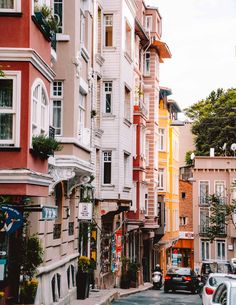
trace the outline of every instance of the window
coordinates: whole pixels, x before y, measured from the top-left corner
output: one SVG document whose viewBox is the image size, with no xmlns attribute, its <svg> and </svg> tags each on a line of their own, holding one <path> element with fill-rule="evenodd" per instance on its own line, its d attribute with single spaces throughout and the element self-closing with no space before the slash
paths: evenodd
<svg viewBox="0 0 236 305">
<path fill-rule="evenodd" d="M 186 194 L 187 193 L 183 192 L 181 194 L 182 199 L 186 199 Z"/>
<path fill-rule="evenodd" d="M 199 199 L 199 203 L 202 204 L 206 204 L 208 203 L 209 193 L 209 181 L 200 181 L 199 188 L 200 188 L 199 191 L 200 198 Z"/>
<path fill-rule="evenodd" d="M 70 265 L 67 269 L 67 275 L 68 289 L 70 289 L 75 286 L 75 267 L 72 265 Z"/>
<path fill-rule="evenodd" d="M 52 297 L 53 295 L 53 302 L 58 302 L 61 296 L 61 275 L 57 273 L 57 274 L 54 275 L 51 281 Z"/>
<path fill-rule="evenodd" d="M 54 17 L 56 18 L 58 26 L 58 31 L 56 32 L 60 33 L 63 33 L 63 0 L 54 0 Z"/>
<path fill-rule="evenodd" d="M 147 32 L 152 31 L 152 16 L 146 16 L 145 21 L 145 28 Z"/>
<path fill-rule="evenodd" d="M 188 224 L 188 217 L 183 216 L 185 217 L 180 217 L 180 226 L 184 226 Z"/>
<path fill-rule="evenodd" d="M 112 152 L 110 151 L 104 151 L 103 154 L 103 184 L 111 184 L 111 177 L 112 161 Z"/>
<path fill-rule="evenodd" d="M 109 15 L 104 15 L 104 35 L 105 39 L 104 44 L 105 47 L 111 47 L 113 44 L 113 15 Z"/>
<path fill-rule="evenodd" d="M 158 185 L 159 185 L 158 189 L 160 190 L 164 190 L 164 169 L 159 168 L 158 171 Z"/>
<path fill-rule="evenodd" d="M 225 195 L 225 181 L 215 181 L 215 194 L 218 198 L 219 196 L 220 203 L 224 204 L 222 203 L 224 203 Z"/>
<path fill-rule="evenodd" d="M 125 153 L 124 154 L 124 185 L 127 186 L 128 182 L 129 173 L 128 169 L 129 171 L 129 154 Z"/>
<path fill-rule="evenodd" d="M 173 193 L 177 195 L 179 194 L 179 175 L 174 175 L 173 180 Z"/>
<path fill-rule="evenodd" d="M 19 12 L 21 8 L 21 0 L 0 0 L 0 11 L 3 12 Z"/>
<path fill-rule="evenodd" d="M 98 7 L 97 14 L 97 28 L 96 26 L 97 32 L 97 51 L 100 55 L 101 54 L 102 42 L 102 32 L 101 19 L 102 15 L 101 11 L 102 12 L 100 7 Z"/>
<path fill-rule="evenodd" d="M 84 45 L 85 43 L 85 17 L 84 12 L 85 11 L 81 10 L 80 17 L 80 43 Z"/>
<path fill-rule="evenodd" d="M 150 76 L 150 52 L 146 52 L 144 56 L 144 75 L 148 76 L 149 74 Z"/>
<path fill-rule="evenodd" d="M 54 81 L 53 84 L 53 126 L 55 129 L 55 135 L 60 136 L 62 135 L 62 116 L 63 110 L 62 112 L 63 98 L 63 82 L 61 81 Z"/>
<path fill-rule="evenodd" d="M 16 72 L 10 71 L 12 72 L 5 71 L 5 76 L 0 78 L 0 146 L 19 146 L 20 119 L 20 72 Z"/>
<path fill-rule="evenodd" d="M 148 195 L 149 194 L 145 193 L 144 198 L 144 203 L 145 215 L 148 215 Z"/>
<path fill-rule="evenodd" d="M 209 241 L 201 240 L 201 256 L 202 260 L 206 260 L 210 258 L 210 245 Z"/>
<path fill-rule="evenodd" d="M 225 260 L 226 259 L 225 246 L 225 241 L 216 241 L 216 247 L 217 255 L 217 259 L 221 260 Z"/>
<path fill-rule="evenodd" d="M 158 128 L 159 138 L 159 151 L 165 151 L 166 148 L 165 145 L 166 147 L 165 142 L 165 129 L 163 128 Z"/>
<path fill-rule="evenodd" d="M 132 38 L 131 33 L 131 28 L 127 22 L 124 24 L 126 24 L 126 28 L 125 31 L 126 29 L 125 44 L 125 50 L 126 52 L 129 56 L 130 58 L 132 55 L 132 47 L 131 36 Z"/>
<path fill-rule="evenodd" d="M 112 111 L 112 82 L 104 82 L 104 99 L 105 109 L 105 113 L 111 113 Z"/>
<path fill-rule="evenodd" d="M 200 212 L 200 233 L 207 233 L 207 232 L 209 225 L 209 210 L 207 209 L 201 209 Z"/>
<path fill-rule="evenodd" d="M 131 117 L 130 111 L 131 113 L 130 96 L 130 91 L 125 85 L 125 94 L 124 109 L 124 114 L 125 120 L 126 118 L 129 122 L 130 120 L 130 115 Z"/>
<path fill-rule="evenodd" d="M 32 135 L 41 135 L 39 134 L 47 135 L 49 130 L 49 109 L 47 93 L 45 85 L 42 80 L 38 79 L 37 79 L 32 87 Z"/>
<path fill-rule="evenodd" d="M 81 93 L 79 95 L 79 105 L 78 122 L 78 136 L 80 141 L 84 140 L 83 139 L 83 133 L 85 126 L 85 98 L 86 96 Z"/>
</svg>

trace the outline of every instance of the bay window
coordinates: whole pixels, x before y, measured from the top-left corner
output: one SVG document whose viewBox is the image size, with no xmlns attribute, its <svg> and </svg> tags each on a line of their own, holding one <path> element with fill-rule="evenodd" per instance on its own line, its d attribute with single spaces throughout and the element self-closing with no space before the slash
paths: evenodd
<svg viewBox="0 0 236 305">
<path fill-rule="evenodd" d="M 0 77 L 0 146 L 19 146 L 20 119 L 20 72 L 8 71 L 4 71 L 4 77 Z"/>
</svg>

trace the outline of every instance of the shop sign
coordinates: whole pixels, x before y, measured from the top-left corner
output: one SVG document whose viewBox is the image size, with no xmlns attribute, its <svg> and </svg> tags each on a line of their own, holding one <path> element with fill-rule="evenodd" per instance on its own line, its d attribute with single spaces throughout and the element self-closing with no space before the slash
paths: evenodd
<svg viewBox="0 0 236 305">
<path fill-rule="evenodd" d="M 53 220 L 57 218 L 58 216 L 58 208 L 56 207 L 43 206 L 42 209 L 42 219 L 45 220 Z"/>
<path fill-rule="evenodd" d="M 91 221 L 92 220 L 93 208 L 93 203 L 91 202 L 79 202 L 78 211 L 78 220 L 84 220 L 89 221 L 89 220 Z"/>
<path fill-rule="evenodd" d="M 5 232 L 8 234 L 14 233 L 16 231 L 23 225 L 23 217 L 21 213 L 17 210 L 9 206 L 0 206 L 0 232 Z"/>
<path fill-rule="evenodd" d="M 179 234 L 179 238 L 182 239 L 194 239 L 194 232 L 190 232 L 180 231 Z"/>
</svg>

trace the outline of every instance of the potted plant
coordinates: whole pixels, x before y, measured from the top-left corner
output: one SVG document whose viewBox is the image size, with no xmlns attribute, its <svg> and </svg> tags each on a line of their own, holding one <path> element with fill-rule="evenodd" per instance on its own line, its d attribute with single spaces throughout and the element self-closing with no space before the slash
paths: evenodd
<svg viewBox="0 0 236 305">
<path fill-rule="evenodd" d="M 140 264 L 135 261 L 133 262 L 129 262 L 128 267 L 128 272 L 131 284 L 130 285 L 135 288 L 138 287 L 138 274 L 137 274 L 140 269 Z"/>
<path fill-rule="evenodd" d="M 36 234 L 25 239 L 23 246 L 24 247 L 23 252 L 21 273 L 22 273 L 23 280 L 20 286 L 20 301 L 24 304 L 34 304 L 35 297 L 37 292 L 38 282 L 36 278 L 37 271 L 37 267 L 43 262 L 43 250 L 39 239 Z"/>
<path fill-rule="evenodd" d="M 121 268 L 122 272 L 121 275 L 120 288 L 125 289 L 129 289 L 130 287 L 130 275 L 128 271 L 128 267 L 130 262 L 130 259 L 127 257 L 123 257 L 121 258 L 122 266 L 122 270 Z"/>
<path fill-rule="evenodd" d="M 32 140 L 32 154 L 37 157 L 43 160 L 45 160 L 49 158 L 49 156 L 55 155 L 54 154 L 55 151 L 60 151 L 62 148 L 61 144 L 56 140 L 57 139 L 47 137 L 44 135 L 40 135 L 38 136 L 34 136 Z"/>
<path fill-rule="evenodd" d="M 76 278 L 77 292 L 77 299 L 84 299 L 88 297 L 89 295 L 90 275 L 90 260 L 88 257 L 84 256 L 80 256 L 78 260 L 78 270 Z"/>
</svg>

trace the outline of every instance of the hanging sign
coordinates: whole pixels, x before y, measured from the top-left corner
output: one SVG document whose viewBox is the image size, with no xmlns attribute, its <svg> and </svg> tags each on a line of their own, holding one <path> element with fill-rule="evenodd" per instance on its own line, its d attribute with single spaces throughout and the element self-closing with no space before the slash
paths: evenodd
<svg viewBox="0 0 236 305">
<path fill-rule="evenodd" d="M 92 220 L 93 207 L 93 203 L 91 202 L 79 202 L 78 209 L 78 220 L 88 220 L 86 221 Z"/>
<path fill-rule="evenodd" d="M 23 218 L 21 213 L 17 210 L 8 206 L 0 206 L 0 232 L 5 232 L 8 234 L 14 233 L 16 231 L 23 225 Z"/>
</svg>

